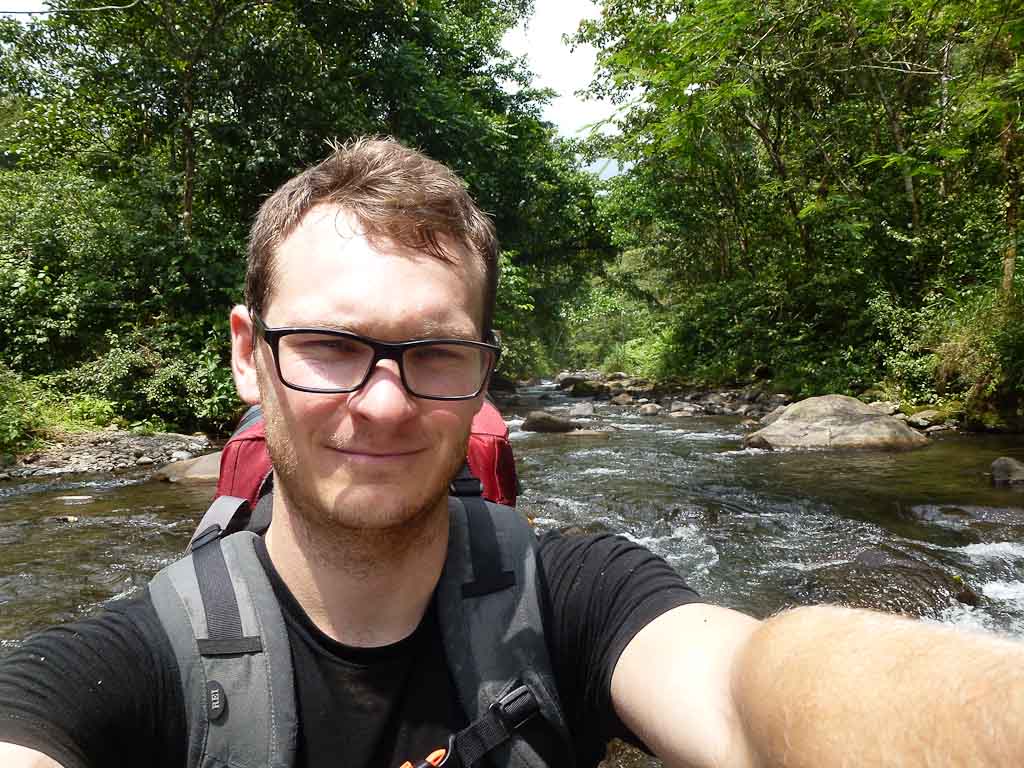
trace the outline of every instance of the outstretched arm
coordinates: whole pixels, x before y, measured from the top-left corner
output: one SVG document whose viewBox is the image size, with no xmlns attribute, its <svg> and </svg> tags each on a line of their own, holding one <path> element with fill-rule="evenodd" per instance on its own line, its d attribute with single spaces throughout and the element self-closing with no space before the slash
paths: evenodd
<svg viewBox="0 0 1024 768">
<path fill-rule="evenodd" d="M 1019 766 L 1024 749 L 1024 644 L 884 614 L 833 607 L 802 607 L 760 623 L 729 610 L 705 605 L 686 605 L 661 616 L 639 633 L 621 655 L 612 680 L 612 698 L 622 720 L 671 766 L 779 766 L 819 768 L 835 765 L 931 766 L 938 765 Z"/>
<path fill-rule="evenodd" d="M 0 764 L 6 768 L 61 768 L 60 764 L 44 754 L 33 749 L 5 742 L 0 742 Z"/>
</svg>

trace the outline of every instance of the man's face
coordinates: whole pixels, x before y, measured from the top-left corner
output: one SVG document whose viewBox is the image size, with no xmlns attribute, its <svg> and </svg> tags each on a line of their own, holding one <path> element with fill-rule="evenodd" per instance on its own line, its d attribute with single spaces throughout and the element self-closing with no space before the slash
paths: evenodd
<svg viewBox="0 0 1024 768">
<path fill-rule="evenodd" d="M 256 357 L 260 396 L 266 417 L 267 439 L 279 485 L 295 514 L 306 516 L 311 524 L 339 524 L 347 528 L 389 528 L 441 507 L 449 481 L 464 459 L 471 420 L 481 404 L 481 397 L 466 401 L 434 401 L 415 398 L 404 389 L 396 360 L 379 361 L 364 387 L 353 393 L 329 395 L 300 392 L 285 387 L 277 377 L 270 348 L 258 337 Z M 480 338 L 482 276 L 475 260 L 463 257 L 454 265 L 391 243 L 370 244 L 358 231 L 358 225 L 335 206 L 320 205 L 308 212 L 296 230 L 282 243 L 276 255 L 278 280 L 262 317 L 268 327 L 295 326 L 340 329 L 385 341 L 402 341 L 429 337 Z"/>
</svg>

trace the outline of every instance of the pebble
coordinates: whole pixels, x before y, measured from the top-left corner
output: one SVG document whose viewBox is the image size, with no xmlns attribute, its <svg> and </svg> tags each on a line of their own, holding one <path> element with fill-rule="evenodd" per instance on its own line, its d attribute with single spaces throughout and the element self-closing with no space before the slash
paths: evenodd
<svg viewBox="0 0 1024 768">
<path fill-rule="evenodd" d="M 136 465 L 147 465 L 155 463 L 155 459 L 145 455 L 141 455 L 135 462 Z"/>
</svg>

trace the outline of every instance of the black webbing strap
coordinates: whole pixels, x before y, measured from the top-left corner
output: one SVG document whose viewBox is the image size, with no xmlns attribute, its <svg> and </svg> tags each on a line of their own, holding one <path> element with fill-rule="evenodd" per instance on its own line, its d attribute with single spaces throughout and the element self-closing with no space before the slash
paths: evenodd
<svg viewBox="0 0 1024 768">
<path fill-rule="evenodd" d="M 243 636 L 241 620 L 235 593 L 220 542 L 217 541 L 193 550 L 193 560 L 207 624 L 207 639 L 196 639 L 200 655 L 207 656 L 257 653 L 262 651 L 262 644 L 259 636 Z"/>
<path fill-rule="evenodd" d="M 246 429 L 258 420 L 262 419 L 262 410 L 260 405 L 252 405 L 245 413 L 239 422 L 231 436 L 234 437 Z"/>
<path fill-rule="evenodd" d="M 492 593 L 515 585 L 515 573 L 511 570 L 502 570 L 502 560 L 494 522 L 485 504 L 479 496 L 460 498 L 465 507 L 473 575 L 473 581 L 462 584 L 462 597 L 476 597 Z"/>
<path fill-rule="evenodd" d="M 245 529 L 262 536 L 268 529 L 272 520 L 273 500 L 273 493 L 266 493 L 260 496 Z M 273 477 L 271 473 L 268 477 Z"/>
<path fill-rule="evenodd" d="M 482 494 L 482 482 L 474 475 L 469 467 L 468 462 L 464 462 L 458 474 L 450 484 L 450 494 L 461 498 L 466 497 L 480 497 Z"/>
<path fill-rule="evenodd" d="M 457 757 L 462 768 L 470 768 L 487 753 L 509 740 L 515 732 L 540 711 L 538 703 L 530 689 L 524 685 L 520 685 L 502 696 L 489 708 L 486 714 L 453 736 L 450 742 L 449 752 L 453 752 Z"/>
</svg>

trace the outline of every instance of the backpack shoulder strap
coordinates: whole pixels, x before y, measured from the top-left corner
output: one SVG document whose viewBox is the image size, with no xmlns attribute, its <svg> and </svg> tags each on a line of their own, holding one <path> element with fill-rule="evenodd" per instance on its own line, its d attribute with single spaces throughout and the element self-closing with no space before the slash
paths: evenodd
<svg viewBox="0 0 1024 768">
<path fill-rule="evenodd" d="M 149 585 L 151 599 L 177 658 L 189 726 L 188 767 L 230 765 L 234 768 L 291 768 L 294 759 L 297 721 L 293 687 L 293 673 L 287 632 L 273 589 L 255 551 L 256 535 L 243 531 L 222 539 L 214 538 L 193 549 L 191 554 L 162 570 Z"/>
<path fill-rule="evenodd" d="M 186 554 L 201 547 L 205 543 L 213 539 L 221 538 L 245 527 L 251 516 L 251 512 L 249 502 L 243 498 L 231 496 L 219 496 L 211 504 L 199 522 L 186 549 Z"/>
<path fill-rule="evenodd" d="M 450 528 L 448 556 L 438 589 L 438 609 L 450 671 L 461 701 L 472 725 L 452 740 L 462 765 L 469 768 L 486 752 L 494 765 L 524 768 L 573 765 L 569 734 L 557 693 L 546 640 L 540 594 L 535 534 L 525 519 L 513 509 L 484 502 L 480 497 L 449 497 Z M 545 744 L 527 742 L 518 728 L 537 711 L 549 723 Z"/>
</svg>

